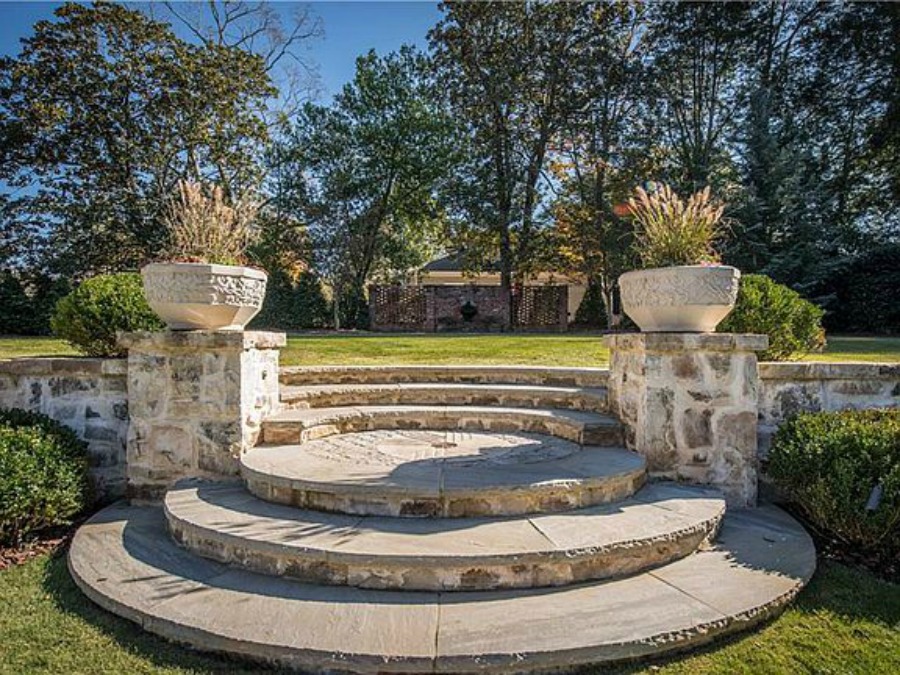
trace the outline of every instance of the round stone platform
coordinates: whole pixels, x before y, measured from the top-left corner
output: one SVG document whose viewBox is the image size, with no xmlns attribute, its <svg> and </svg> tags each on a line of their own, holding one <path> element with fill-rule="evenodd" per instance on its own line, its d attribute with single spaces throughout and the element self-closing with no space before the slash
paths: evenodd
<svg viewBox="0 0 900 675">
<path fill-rule="evenodd" d="M 587 448 L 557 437 L 520 432 L 500 433 L 418 430 L 378 430 L 331 436 L 297 445 L 258 447 L 242 457 L 242 473 L 251 492 L 262 499 L 309 509 L 362 515 L 448 517 L 472 517 L 494 515 L 513 515 L 578 508 L 629 498 L 643 483 L 646 469 L 642 457 L 617 447 Z"/>
<path fill-rule="evenodd" d="M 268 574 L 289 576 L 311 582 L 381 589 L 458 591 L 553 586 L 629 575 L 685 557 L 714 538 L 725 512 L 725 501 L 717 491 L 672 483 L 656 483 L 645 486 L 633 497 L 621 502 L 557 514 L 542 514 L 515 518 L 407 519 L 329 514 L 265 502 L 250 495 L 239 481 L 217 482 L 187 479 L 168 492 L 164 505 L 170 531 L 177 542 L 196 554 L 239 567 Z"/>
<path fill-rule="evenodd" d="M 313 672 L 506 673 L 553 669 L 657 655 L 706 643 L 717 637 L 746 629 L 775 615 L 803 587 L 815 569 L 815 554 L 811 539 L 794 520 L 772 507 L 729 512 L 715 547 L 629 578 L 548 589 L 447 593 L 364 590 L 350 587 L 316 585 L 239 570 L 197 556 L 176 546 L 167 533 L 164 515 L 160 508 L 114 505 L 97 514 L 77 531 L 69 552 L 69 568 L 78 586 L 96 603 L 152 632 L 202 650 L 220 652 Z"/>
</svg>

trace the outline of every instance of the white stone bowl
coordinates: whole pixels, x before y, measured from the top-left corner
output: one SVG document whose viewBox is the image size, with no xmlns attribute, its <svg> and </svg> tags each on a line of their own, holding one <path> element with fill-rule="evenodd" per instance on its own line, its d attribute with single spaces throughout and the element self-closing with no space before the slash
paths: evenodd
<svg viewBox="0 0 900 675">
<path fill-rule="evenodd" d="M 740 271 L 733 267 L 721 265 L 708 266 L 695 265 L 630 271 L 620 276 L 619 283 L 624 312 L 645 332 L 714 332 L 718 324 L 731 312 L 737 299 Z"/>
<path fill-rule="evenodd" d="M 152 263 L 141 269 L 145 295 L 150 306 L 172 330 L 241 330 L 260 311 L 265 295 L 267 276 L 265 272 L 252 268 L 237 266 L 193 263 Z"/>
</svg>

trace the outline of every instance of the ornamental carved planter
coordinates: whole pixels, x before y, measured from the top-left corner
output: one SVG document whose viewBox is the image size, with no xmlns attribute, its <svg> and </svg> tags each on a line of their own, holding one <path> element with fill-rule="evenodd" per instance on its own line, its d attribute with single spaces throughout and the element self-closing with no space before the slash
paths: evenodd
<svg viewBox="0 0 900 675">
<path fill-rule="evenodd" d="M 706 266 L 696 265 L 630 271 L 619 278 L 623 310 L 645 332 L 714 332 L 717 325 L 732 311 L 737 298 L 740 270 L 729 266 Z"/>
<path fill-rule="evenodd" d="M 267 276 L 265 272 L 247 267 L 194 263 L 152 263 L 141 269 L 145 295 L 150 306 L 168 326 L 172 330 L 241 330 L 260 310 L 265 294 Z"/>
</svg>

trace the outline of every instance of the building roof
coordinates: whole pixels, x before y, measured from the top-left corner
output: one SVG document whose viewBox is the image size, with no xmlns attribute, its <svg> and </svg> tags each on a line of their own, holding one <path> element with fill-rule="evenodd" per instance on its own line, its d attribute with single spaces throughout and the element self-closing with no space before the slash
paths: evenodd
<svg viewBox="0 0 900 675">
<path fill-rule="evenodd" d="M 460 251 L 431 261 L 421 269 L 425 272 L 462 272 L 466 270 L 464 263 L 463 264 L 464 257 Z M 481 271 L 488 272 L 495 272 L 499 270 L 499 265 L 496 263 L 491 263 Z"/>
</svg>

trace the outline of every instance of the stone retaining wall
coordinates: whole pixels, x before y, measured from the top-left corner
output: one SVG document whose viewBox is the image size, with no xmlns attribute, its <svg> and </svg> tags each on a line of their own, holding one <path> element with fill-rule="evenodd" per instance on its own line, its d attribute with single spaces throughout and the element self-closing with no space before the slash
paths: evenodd
<svg viewBox="0 0 900 675">
<path fill-rule="evenodd" d="M 35 358 L 0 361 L 0 407 L 24 409 L 43 413 L 73 429 L 87 443 L 91 461 L 91 470 L 99 498 L 103 500 L 114 499 L 125 495 L 126 475 L 126 443 L 129 418 L 126 381 L 127 365 L 125 359 L 71 358 Z"/>
<path fill-rule="evenodd" d="M 42 412 L 75 430 L 88 443 L 93 473 L 101 498 L 112 499 L 125 494 L 126 474 L 126 451 L 129 417 L 126 359 L 63 358 L 30 358 L 0 362 L 0 407 L 13 407 Z M 764 458 L 777 425 L 796 412 L 900 406 L 900 364 L 806 363 L 759 363 L 758 389 L 759 453 Z M 180 393 L 182 388 L 188 400 L 195 395 L 234 398 L 249 425 L 240 423 L 240 440 L 228 439 L 222 446 L 252 445 L 261 417 L 276 406 L 277 378 L 262 379 L 262 372 L 277 369 L 277 346 L 282 338 L 276 339 L 268 350 L 244 352 L 243 338 L 233 354 L 209 354 L 194 368 L 176 368 L 170 383 L 177 408 L 191 414 Z M 606 382 L 607 370 L 585 369 L 590 381 L 558 381 L 557 371 L 569 374 L 581 372 L 577 369 L 546 369 L 547 385 L 598 386 Z M 358 381 L 351 368 L 314 368 L 314 381 Z M 388 371 L 393 378 L 401 375 L 392 370 L 410 370 L 410 381 L 418 381 L 416 366 L 403 369 L 359 369 L 365 382 L 373 370 Z M 247 382 L 266 382 L 259 391 L 237 385 L 236 373 L 244 373 Z M 442 381 L 438 368 L 422 367 L 428 373 L 424 380 Z M 459 382 L 473 379 L 467 370 L 460 367 Z M 532 382 L 532 375 L 545 369 L 521 369 L 529 375 L 523 382 Z M 488 368 L 482 374 L 503 376 L 501 368 Z M 143 363 L 147 376 L 160 372 L 148 363 Z M 144 397 L 149 406 L 156 396 L 147 390 Z M 702 357 L 699 372 L 705 372 L 707 357 Z M 226 460 L 233 455 L 234 447 L 220 456 Z M 293 375 L 298 369 L 283 369 L 283 375 Z M 142 375 L 136 372 L 136 387 Z"/>
<path fill-rule="evenodd" d="M 832 411 L 844 409 L 858 409 L 900 406 L 900 364 L 801 362 L 781 363 L 768 362 L 759 364 L 759 449 L 762 457 L 766 457 L 774 432 L 785 419 L 799 412 Z"/>
</svg>

